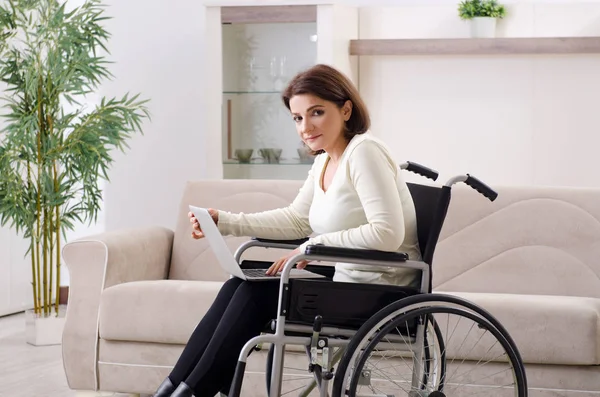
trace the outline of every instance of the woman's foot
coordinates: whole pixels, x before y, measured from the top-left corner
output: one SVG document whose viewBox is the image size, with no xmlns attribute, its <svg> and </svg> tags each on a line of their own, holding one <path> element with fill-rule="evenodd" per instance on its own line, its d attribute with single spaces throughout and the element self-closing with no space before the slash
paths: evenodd
<svg viewBox="0 0 600 397">
<path fill-rule="evenodd" d="M 193 397 L 193 392 L 191 388 L 184 382 L 181 382 L 177 388 L 170 396 L 173 397 Z"/>
<path fill-rule="evenodd" d="M 172 394 L 176 389 L 176 388 L 168 377 L 167 377 L 160 385 L 155 393 L 152 397 L 170 397 Z"/>
</svg>

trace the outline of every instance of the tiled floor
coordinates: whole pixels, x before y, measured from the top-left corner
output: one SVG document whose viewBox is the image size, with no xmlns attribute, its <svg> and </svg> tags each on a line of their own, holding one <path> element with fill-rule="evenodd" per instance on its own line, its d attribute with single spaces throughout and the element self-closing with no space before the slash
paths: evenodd
<svg viewBox="0 0 600 397">
<path fill-rule="evenodd" d="M 61 356 L 61 346 L 34 347 L 25 342 L 25 321 L 23 313 L 0 318 L 0 397 L 75 397 L 76 393 L 68 388 L 64 373 Z"/>
</svg>

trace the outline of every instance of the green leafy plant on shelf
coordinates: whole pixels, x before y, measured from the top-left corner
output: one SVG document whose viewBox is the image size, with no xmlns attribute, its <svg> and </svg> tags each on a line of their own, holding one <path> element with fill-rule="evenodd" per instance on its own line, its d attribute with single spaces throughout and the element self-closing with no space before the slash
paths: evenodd
<svg viewBox="0 0 600 397">
<path fill-rule="evenodd" d="M 114 149 L 125 150 L 127 140 L 136 132 L 142 132 L 141 122 L 150 116 L 144 101 L 128 94 L 120 98 L 102 98 L 97 105 L 86 106 L 89 94 L 93 94 L 103 80 L 111 78 L 106 58 L 109 33 L 101 24 L 108 19 L 99 0 L 87 0 L 78 7 L 68 10 L 67 1 L 45 0 L 7 0 L 0 3 L 0 77 L 4 108 L 0 113 L 0 122 L 4 128 L 0 131 L 0 225 L 8 224 L 28 240 L 31 263 L 34 310 L 37 315 L 47 316 L 59 310 L 60 288 L 61 243 L 67 231 L 73 229 L 77 222 L 95 222 L 101 206 L 102 195 L 99 178 L 108 179 L 108 170 L 113 161 L 111 153 Z"/>
<path fill-rule="evenodd" d="M 458 10 L 460 18 L 464 20 L 468 20 L 479 17 L 485 17 L 501 19 L 505 17 L 506 13 L 505 6 L 500 4 L 495 0 L 465 0 L 459 3 Z"/>
</svg>

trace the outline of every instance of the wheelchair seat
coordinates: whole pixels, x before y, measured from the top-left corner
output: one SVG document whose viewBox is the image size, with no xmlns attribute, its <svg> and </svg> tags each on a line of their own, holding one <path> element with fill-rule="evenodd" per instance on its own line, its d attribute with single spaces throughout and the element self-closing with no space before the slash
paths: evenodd
<svg viewBox="0 0 600 397">
<path fill-rule="evenodd" d="M 380 310 L 392 303 L 412 295 L 431 292 L 431 264 L 437 242 L 450 201 L 449 188 L 407 183 L 415 206 L 418 240 L 423 262 L 429 265 L 429 282 L 417 288 L 405 286 L 374 284 L 333 282 L 332 278 L 335 271 L 331 266 L 308 265 L 307 269 L 323 275 L 324 267 L 329 269 L 326 279 L 298 279 L 290 280 L 290 293 L 287 302 L 286 324 L 312 326 L 317 315 L 323 318 L 323 326 L 336 327 L 352 330 L 357 330 L 368 319 Z M 401 262 L 409 259 L 406 254 L 394 252 L 385 252 L 332 247 L 312 246 L 307 248 L 307 253 L 323 254 L 331 256 L 396 261 Z M 306 332 L 311 331 L 307 327 Z"/>
</svg>

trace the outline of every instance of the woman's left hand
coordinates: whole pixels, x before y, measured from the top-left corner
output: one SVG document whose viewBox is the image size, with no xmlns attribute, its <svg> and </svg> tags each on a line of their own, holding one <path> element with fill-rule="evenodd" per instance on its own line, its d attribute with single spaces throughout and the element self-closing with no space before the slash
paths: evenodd
<svg viewBox="0 0 600 397">
<path fill-rule="evenodd" d="M 301 253 L 300 249 L 298 248 L 289 253 L 289 254 L 281 258 L 274 263 L 266 272 L 267 275 L 274 275 L 282 271 L 285 265 L 289 259 Z M 304 269 L 309 262 L 305 260 L 302 260 L 297 263 L 296 267 L 299 269 Z"/>
</svg>

